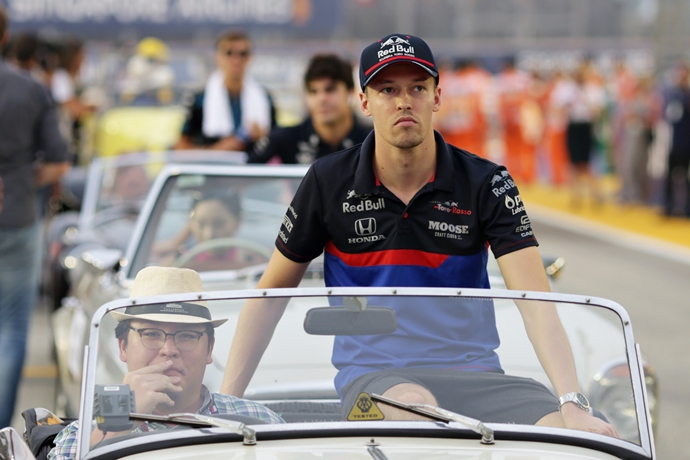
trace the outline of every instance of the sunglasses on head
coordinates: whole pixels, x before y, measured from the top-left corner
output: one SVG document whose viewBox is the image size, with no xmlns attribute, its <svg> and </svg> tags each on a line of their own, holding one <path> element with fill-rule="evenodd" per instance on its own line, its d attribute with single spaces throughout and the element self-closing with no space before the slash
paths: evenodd
<svg viewBox="0 0 690 460">
<path fill-rule="evenodd" d="M 234 50 L 226 50 L 224 54 L 229 57 L 236 55 L 243 58 L 249 56 L 249 51 L 247 50 L 238 51 Z"/>
</svg>

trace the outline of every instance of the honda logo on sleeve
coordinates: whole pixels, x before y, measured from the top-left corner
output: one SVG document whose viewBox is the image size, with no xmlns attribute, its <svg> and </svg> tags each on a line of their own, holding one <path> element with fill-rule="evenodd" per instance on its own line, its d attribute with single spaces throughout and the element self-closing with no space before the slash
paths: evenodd
<svg viewBox="0 0 690 460">
<path fill-rule="evenodd" d="M 355 230 L 357 235 L 361 236 L 372 235 L 376 233 L 376 222 L 375 218 L 363 218 L 355 221 Z"/>
</svg>

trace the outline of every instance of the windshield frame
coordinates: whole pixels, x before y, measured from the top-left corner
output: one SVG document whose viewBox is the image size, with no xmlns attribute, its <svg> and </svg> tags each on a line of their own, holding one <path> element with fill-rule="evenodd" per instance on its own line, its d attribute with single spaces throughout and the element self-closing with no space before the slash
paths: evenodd
<svg viewBox="0 0 690 460">
<path fill-rule="evenodd" d="M 133 305 L 188 301 L 234 299 L 327 296 L 406 296 L 449 297 L 482 299 L 529 300 L 562 302 L 604 308 L 616 314 L 621 322 L 626 355 L 630 369 L 632 386 L 640 436 L 640 445 L 596 434 L 556 428 L 492 423 L 486 423 L 496 431 L 496 439 L 519 439 L 528 434 L 538 440 L 555 436 L 558 443 L 570 439 L 567 444 L 595 446 L 609 445 L 613 448 L 633 452 L 641 458 L 655 459 L 653 439 L 639 345 L 635 345 L 631 321 L 627 311 L 616 302 L 602 298 L 559 293 L 486 289 L 422 288 L 396 287 L 342 287 L 336 288 L 311 287 L 302 288 L 231 290 L 202 292 L 144 297 L 111 301 L 103 305 L 95 312 L 90 326 L 89 343 L 85 348 L 82 387 L 82 395 L 92 395 L 96 377 L 96 365 L 100 322 L 110 311 Z M 285 425 L 267 425 L 257 426 L 257 433 L 273 433 L 267 439 L 285 439 L 305 437 L 305 428 L 317 431 L 335 431 L 335 433 L 320 436 L 347 436 L 343 431 L 343 424 L 347 424 L 346 432 L 357 431 L 357 423 L 364 423 L 368 430 L 368 435 L 375 431 L 400 430 L 400 422 L 390 422 L 382 421 L 375 424 L 368 422 L 322 422 L 310 428 L 311 423 L 293 423 Z M 79 421 L 93 420 L 93 398 L 82 397 L 80 402 Z M 77 458 L 84 458 L 90 451 L 88 430 L 80 430 L 77 449 Z M 465 431 L 476 437 L 472 431 L 457 423 L 453 427 Z M 429 422 L 422 422 L 425 429 L 430 429 Z M 135 440 L 128 440 L 124 443 L 140 444 Z M 409 427 L 421 422 L 409 422 Z M 148 436 L 144 443 L 150 443 Z M 230 434 L 221 430 L 224 435 Z"/>
<path fill-rule="evenodd" d="M 126 153 L 111 157 L 94 157 L 88 167 L 84 193 L 84 200 L 81 207 L 78 224 L 80 229 L 87 229 L 92 226 L 95 216 L 104 210 L 98 208 L 100 198 L 103 186 L 103 178 L 106 170 L 132 166 L 146 166 L 158 163 L 162 164 L 201 161 L 216 162 L 229 165 L 244 164 L 246 160 L 246 154 L 242 152 L 211 152 L 200 150 L 193 150 L 189 151 L 166 151 L 158 152 L 146 151 Z"/>
<path fill-rule="evenodd" d="M 134 268 L 130 262 L 134 260 L 135 255 L 139 251 L 142 239 L 163 189 L 171 177 L 185 174 L 194 175 L 235 177 L 240 178 L 273 178 L 298 179 L 304 177 L 308 169 L 306 165 L 284 165 L 276 166 L 258 165 L 254 166 L 246 165 L 209 165 L 169 164 L 164 167 L 158 175 L 151 187 L 148 195 L 140 212 L 123 258 L 121 262 L 121 268 L 117 274 L 123 286 L 131 283 L 136 273 L 132 273 Z"/>
</svg>

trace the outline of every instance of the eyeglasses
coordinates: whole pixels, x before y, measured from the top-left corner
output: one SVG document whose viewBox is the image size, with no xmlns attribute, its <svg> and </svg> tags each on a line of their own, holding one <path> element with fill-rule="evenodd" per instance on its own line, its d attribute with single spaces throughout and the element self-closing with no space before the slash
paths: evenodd
<svg viewBox="0 0 690 460">
<path fill-rule="evenodd" d="M 137 329 L 130 327 L 128 328 L 136 332 L 140 335 L 143 345 L 147 348 L 156 350 L 162 348 L 166 341 L 168 336 L 173 337 L 173 341 L 176 347 L 181 351 L 190 351 L 196 348 L 200 339 L 206 332 L 186 330 L 179 331 L 171 334 L 159 329 L 151 328 L 147 328 Z"/>
<path fill-rule="evenodd" d="M 230 49 L 230 50 L 225 51 L 225 53 L 224 53 L 227 57 L 238 56 L 242 58 L 244 58 L 248 57 L 250 53 L 249 52 L 248 50 L 244 50 L 238 51 Z"/>
</svg>

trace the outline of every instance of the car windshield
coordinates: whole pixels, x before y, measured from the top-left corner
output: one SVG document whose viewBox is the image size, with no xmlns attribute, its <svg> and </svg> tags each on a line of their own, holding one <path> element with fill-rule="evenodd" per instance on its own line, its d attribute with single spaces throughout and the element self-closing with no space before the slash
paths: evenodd
<svg viewBox="0 0 690 460">
<path fill-rule="evenodd" d="M 237 164 L 244 161 L 244 154 L 237 152 L 204 152 L 171 151 L 167 152 L 147 152 L 123 154 L 118 156 L 99 158 L 94 160 L 89 177 L 89 188 L 83 213 L 92 214 L 102 213 L 112 208 L 139 210 L 156 177 L 166 164 L 175 163 L 192 163 Z"/>
<path fill-rule="evenodd" d="M 110 436 L 82 434 L 82 441 L 94 449 L 153 449 L 146 439 L 152 436 L 185 436 L 190 445 L 199 442 L 201 436 L 228 435 L 225 429 L 196 430 L 191 426 L 145 419 L 127 420 L 126 413 L 159 414 L 190 411 L 175 407 L 149 400 L 151 395 L 138 391 L 130 404 L 127 391 L 118 385 L 132 381 L 133 372 L 151 379 L 172 378 L 182 389 L 160 390 L 177 402 L 192 388 L 194 407 L 204 414 L 243 422 L 257 432 L 260 445 L 263 433 L 272 432 L 271 439 L 302 437 L 331 437 L 363 430 L 360 435 L 374 437 L 377 430 L 388 430 L 386 435 L 410 435 L 410 430 L 419 430 L 420 435 L 445 437 L 450 427 L 458 439 L 480 439 L 462 423 L 400 421 L 389 415 L 386 404 L 368 397 L 386 391 L 386 385 L 368 387 L 360 382 L 395 367 L 391 378 L 424 383 L 438 400 L 436 406 L 483 422 L 497 434 L 511 432 L 514 439 L 601 446 L 646 457 L 651 448 L 641 377 L 629 319 L 622 307 L 608 300 L 558 294 L 517 293 L 509 291 L 406 288 L 302 288 L 264 291 L 223 291 L 114 301 L 101 308 L 94 317 L 87 363 L 82 417 L 89 417 L 85 426 L 113 423 Z M 556 308 L 571 345 L 580 386 L 596 416 L 611 423 L 620 435 L 621 440 L 579 431 L 533 426 L 547 411 L 559 411 L 554 389 L 538 360 L 523 325 L 519 309 L 551 309 Z M 243 396 L 247 401 L 218 393 L 242 308 L 264 309 L 265 314 L 285 310 Z M 148 314 L 164 303 L 166 311 L 208 307 L 213 320 L 228 319 L 213 329 L 215 339 L 210 340 L 206 327 L 155 323 Z M 121 401 L 125 418 L 116 419 L 112 401 Z M 524 397 L 518 398 L 509 389 L 511 385 L 526 386 Z M 115 338 L 116 326 L 125 327 L 127 343 Z M 108 391 L 124 391 L 124 397 L 107 402 Z M 223 439 L 241 443 L 242 435 Z M 463 385 L 454 382 L 461 375 Z"/>
<path fill-rule="evenodd" d="M 300 183 L 301 177 L 241 176 L 241 170 L 235 175 L 184 173 L 169 176 L 163 185 L 152 208 L 132 258 L 131 273 L 137 273 L 141 268 L 152 265 L 190 268 L 200 272 L 231 270 L 235 271 L 265 264 L 270 258 L 285 210 Z"/>
</svg>

